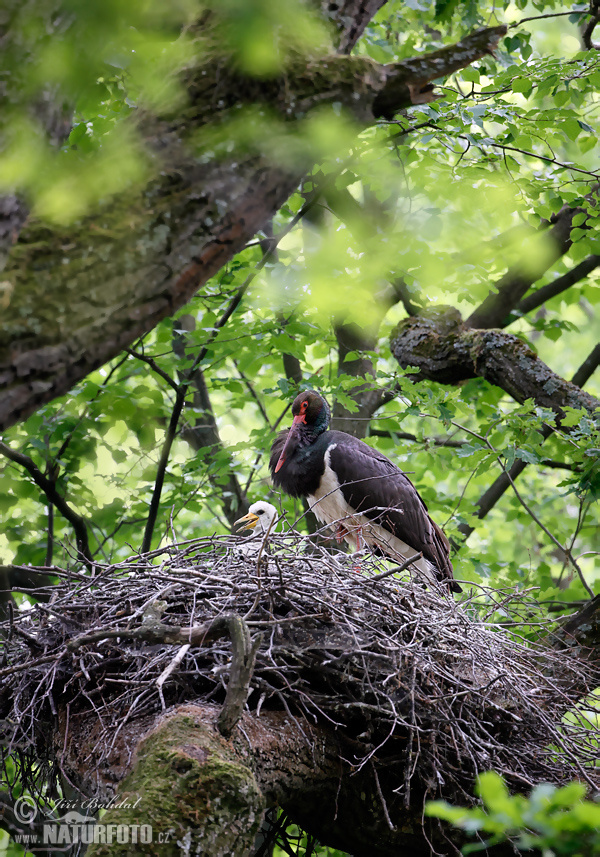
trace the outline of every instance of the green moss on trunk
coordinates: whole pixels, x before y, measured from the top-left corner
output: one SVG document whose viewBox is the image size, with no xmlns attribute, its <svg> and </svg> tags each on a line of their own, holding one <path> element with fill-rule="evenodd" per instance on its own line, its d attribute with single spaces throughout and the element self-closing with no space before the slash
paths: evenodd
<svg viewBox="0 0 600 857">
<path fill-rule="evenodd" d="M 110 809 L 99 819 L 102 825 L 149 825 L 152 829 L 152 843 L 116 842 L 92 845 L 87 852 L 90 857 L 145 854 L 166 857 L 184 854 L 223 855 L 245 855 L 251 847 L 262 820 L 266 804 L 252 771 L 239 761 L 231 745 L 219 736 L 212 724 L 206 722 L 190 708 L 162 721 L 158 728 L 140 742 L 134 767 L 119 787 L 117 802 L 125 802 L 127 806 Z"/>
</svg>

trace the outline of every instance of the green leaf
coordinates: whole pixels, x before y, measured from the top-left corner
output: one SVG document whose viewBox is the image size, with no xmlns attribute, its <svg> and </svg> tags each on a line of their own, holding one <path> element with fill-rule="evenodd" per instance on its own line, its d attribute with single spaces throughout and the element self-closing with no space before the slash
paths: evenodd
<svg viewBox="0 0 600 857">
<path fill-rule="evenodd" d="M 526 78 L 520 77 L 514 79 L 511 83 L 511 87 L 512 91 L 517 93 L 521 93 L 527 96 L 531 93 L 532 89 L 532 83 Z"/>
<path fill-rule="evenodd" d="M 477 68 L 470 66 L 472 67 L 465 68 L 461 73 L 462 78 L 466 81 L 470 82 L 474 82 L 478 83 L 480 80 L 480 72 Z"/>
<path fill-rule="evenodd" d="M 443 20 L 448 20 L 452 15 L 454 11 L 461 1 L 462 0 L 435 0 L 435 11 L 434 15 L 436 19 Z"/>
<path fill-rule="evenodd" d="M 580 124 L 576 119 L 572 118 L 566 118 L 561 123 L 561 127 L 564 132 L 571 140 L 575 140 L 581 132 L 582 128 Z"/>
</svg>

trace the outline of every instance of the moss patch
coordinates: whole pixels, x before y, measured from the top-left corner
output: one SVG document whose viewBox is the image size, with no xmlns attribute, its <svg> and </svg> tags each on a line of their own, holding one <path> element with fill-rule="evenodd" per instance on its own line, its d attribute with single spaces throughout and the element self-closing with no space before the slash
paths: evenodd
<svg viewBox="0 0 600 857">
<path fill-rule="evenodd" d="M 134 855 L 142 853 L 162 856 L 188 854 L 234 855 L 247 853 L 259 828 L 265 807 L 265 800 L 251 771 L 238 760 L 231 746 L 218 735 L 211 723 L 206 723 L 190 709 L 163 721 L 159 727 L 139 743 L 135 766 L 119 787 L 117 800 L 126 802 L 129 807 L 109 809 L 100 820 L 101 825 L 149 825 L 152 829 L 152 841 L 142 843 L 125 842 L 99 843 L 91 846 L 87 853 L 91 855 Z M 143 836 L 149 836 L 147 827 Z"/>
</svg>

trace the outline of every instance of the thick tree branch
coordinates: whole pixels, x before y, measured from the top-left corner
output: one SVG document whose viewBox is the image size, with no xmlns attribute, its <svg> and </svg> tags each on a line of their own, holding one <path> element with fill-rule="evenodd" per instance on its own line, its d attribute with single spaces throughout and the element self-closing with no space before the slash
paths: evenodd
<svg viewBox="0 0 600 857">
<path fill-rule="evenodd" d="M 425 103 L 435 98 L 431 81 L 465 67 L 484 56 L 493 53 L 499 40 L 508 31 L 504 25 L 482 29 L 471 34 L 455 45 L 415 58 L 390 65 L 386 82 L 373 104 L 373 112 L 376 117 L 391 119 L 399 109 L 399 104 L 405 99 L 408 90 L 412 104 Z"/>
<path fill-rule="evenodd" d="M 247 625 L 240 616 L 231 616 L 228 620 L 228 629 L 232 643 L 232 659 L 226 697 L 222 708 L 217 719 L 217 726 L 223 738 L 229 738 L 240 720 L 250 689 L 250 684 L 257 652 L 262 640 L 260 633 L 252 642 Z"/>
<path fill-rule="evenodd" d="M 501 388 L 520 403 L 531 397 L 538 406 L 552 409 L 560 419 L 566 406 L 594 411 L 600 407 L 600 401 L 556 374 L 519 338 L 498 330 L 471 329 L 463 323 L 457 310 L 447 307 L 429 311 L 414 319 L 408 319 L 399 324 L 391 336 L 391 351 L 403 369 L 410 366 L 419 368 L 419 372 L 412 377 L 416 380 L 427 379 L 442 383 L 455 384 L 468 378 L 481 377 Z"/>
<path fill-rule="evenodd" d="M 228 159 L 207 149 L 206 158 L 198 148 L 203 126 L 225 121 L 242 104 L 269 103 L 289 123 L 302 122 L 312 109 L 341 104 L 357 122 L 357 129 L 373 122 L 377 115 L 387 115 L 431 96 L 430 82 L 489 53 L 506 28 L 497 27 L 472 34 L 457 45 L 396 64 L 382 66 L 363 57 L 332 55 L 299 63 L 282 78 L 271 81 L 241 79 L 221 62 L 187 71 L 191 108 L 177 119 L 145 116 L 138 125 L 156 164 L 156 176 L 141 190 L 132 189 L 69 229 L 51 229 L 33 220 L 28 221 L 11 251 L 3 278 L 3 324 L 0 341 L 0 429 L 26 417 L 40 405 L 67 391 L 71 386 L 178 309 L 262 227 L 287 198 L 311 164 L 310 152 L 285 165 L 274 163 L 270 139 L 257 138 L 254 151 L 237 152 Z M 348 45 L 378 4 L 361 4 L 361 22 L 346 22 Z M 193 151 L 186 151 L 186 138 L 192 139 Z M 65 284 L 69 283 L 67 314 Z"/>
<path fill-rule="evenodd" d="M 589 657 L 597 662 L 600 660 L 600 594 L 589 601 L 576 613 L 570 616 L 562 623 L 556 636 L 561 642 L 571 646 L 577 646 L 589 650 Z"/>
<path fill-rule="evenodd" d="M 339 53 L 348 54 L 357 41 L 372 18 L 388 0 L 332 0 L 321 0 L 320 4 L 323 16 L 335 24 L 337 32 L 336 46 Z"/>
</svg>

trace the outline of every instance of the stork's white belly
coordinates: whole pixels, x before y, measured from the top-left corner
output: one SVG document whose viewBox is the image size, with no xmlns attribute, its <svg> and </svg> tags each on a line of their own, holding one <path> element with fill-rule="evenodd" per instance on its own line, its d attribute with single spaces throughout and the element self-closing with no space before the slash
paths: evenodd
<svg viewBox="0 0 600 857">
<path fill-rule="evenodd" d="M 310 508 L 319 521 L 328 524 L 339 523 L 347 532 L 344 537 L 355 552 L 358 548 L 358 542 L 380 547 L 386 554 L 400 563 L 409 558 L 415 556 L 418 552 L 368 517 L 352 508 L 344 499 L 337 476 L 330 465 L 330 454 L 337 444 L 332 444 L 327 450 L 324 457 L 325 467 L 319 487 L 315 493 L 307 497 Z M 433 566 L 427 559 L 422 558 L 411 566 L 411 569 L 419 569 L 428 580 L 435 581 L 435 576 L 432 572 Z"/>
</svg>

